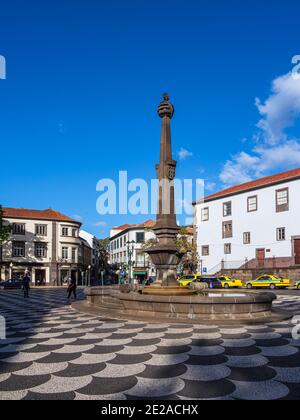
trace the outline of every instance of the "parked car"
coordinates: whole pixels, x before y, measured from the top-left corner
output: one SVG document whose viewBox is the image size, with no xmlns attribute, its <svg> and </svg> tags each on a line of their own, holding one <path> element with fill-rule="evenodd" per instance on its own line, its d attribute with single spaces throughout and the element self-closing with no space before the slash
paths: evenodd
<svg viewBox="0 0 300 420">
<path fill-rule="evenodd" d="M 179 284 L 183 287 L 189 286 L 192 283 L 198 282 L 199 283 L 206 283 L 209 289 L 221 289 L 222 285 L 221 281 L 217 278 L 213 277 L 204 277 L 199 274 L 194 274 L 196 275 L 186 275 L 178 279 Z"/>
<path fill-rule="evenodd" d="M 186 275 L 178 279 L 178 284 L 179 282 L 180 286 L 185 287 L 196 281 L 200 280 L 201 276 L 195 275 Z"/>
<path fill-rule="evenodd" d="M 300 290 L 300 281 L 297 281 L 294 286 L 294 288 Z"/>
<path fill-rule="evenodd" d="M 272 275 L 265 275 L 258 277 L 256 280 L 247 282 L 245 286 L 249 289 L 254 288 L 269 288 L 273 290 L 279 288 L 284 289 L 282 288 L 287 288 L 291 286 L 291 280 L 279 277 Z"/>
<path fill-rule="evenodd" d="M 22 281 L 20 280 L 15 279 L 11 279 L 7 281 L 5 281 L 0 283 L 0 289 L 4 290 L 21 289 L 22 289 Z"/>
<path fill-rule="evenodd" d="M 230 278 L 232 277 L 226 276 L 220 276 L 222 277 L 218 277 L 218 278 L 221 282 L 223 288 L 227 289 L 232 288 L 241 288 L 243 287 L 243 283 L 241 280 Z"/>
<path fill-rule="evenodd" d="M 201 283 L 207 284 L 209 289 L 222 289 L 222 283 L 219 278 L 209 277 L 200 277 L 200 280 L 197 280 Z"/>
</svg>

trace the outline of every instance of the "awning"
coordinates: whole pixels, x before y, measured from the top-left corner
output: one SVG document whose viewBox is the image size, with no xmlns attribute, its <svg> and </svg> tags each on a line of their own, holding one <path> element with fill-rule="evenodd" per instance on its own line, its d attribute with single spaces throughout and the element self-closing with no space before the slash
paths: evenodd
<svg viewBox="0 0 300 420">
<path fill-rule="evenodd" d="M 147 272 L 143 271 L 145 272 L 140 271 L 138 272 L 134 272 L 133 275 L 147 275 Z"/>
</svg>

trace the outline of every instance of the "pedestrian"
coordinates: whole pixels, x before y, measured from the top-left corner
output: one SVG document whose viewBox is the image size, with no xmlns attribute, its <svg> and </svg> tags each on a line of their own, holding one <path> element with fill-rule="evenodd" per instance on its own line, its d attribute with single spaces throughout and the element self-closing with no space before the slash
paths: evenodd
<svg viewBox="0 0 300 420">
<path fill-rule="evenodd" d="M 76 280 L 74 279 L 73 278 L 70 282 L 70 283 L 67 290 L 68 292 L 68 300 L 71 298 L 72 292 L 75 300 L 77 299 L 77 295 L 76 291 L 77 289 Z"/>
<path fill-rule="evenodd" d="M 23 276 L 22 287 L 23 285 L 24 298 L 29 298 L 30 282 L 30 278 L 27 273 L 26 273 L 24 277 Z"/>
</svg>

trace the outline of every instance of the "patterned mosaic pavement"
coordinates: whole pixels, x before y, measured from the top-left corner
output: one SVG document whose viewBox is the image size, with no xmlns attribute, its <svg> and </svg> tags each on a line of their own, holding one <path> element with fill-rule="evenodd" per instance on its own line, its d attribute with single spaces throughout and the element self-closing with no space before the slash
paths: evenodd
<svg viewBox="0 0 300 420">
<path fill-rule="evenodd" d="M 0 340 L 0 400 L 13 399 L 98 399 L 102 400 L 173 399 L 187 400 L 192 399 L 300 399 L 300 340 L 293 340 L 291 334 L 292 323 L 288 322 L 255 326 L 236 326 L 232 327 L 153 324 L 108 320 L 76 312 L 67 304 L 65 290 L 32 290 L 30 300 L 24 300 L 20 291 L 0 292 L 0 315 L 7 317 L 7 340 Z M 300 294 L 292 296 L 286 295 L 279 298 L 276 305 L 300 314 Z"/>
</svg>

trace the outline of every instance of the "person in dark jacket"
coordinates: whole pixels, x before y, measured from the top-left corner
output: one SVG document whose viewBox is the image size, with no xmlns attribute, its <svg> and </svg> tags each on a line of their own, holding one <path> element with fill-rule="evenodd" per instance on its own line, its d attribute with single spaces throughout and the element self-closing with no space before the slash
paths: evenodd
<svg viewBox="0 0 300 420">
<path fill-rule="evenodd" d="M 68 292 L 68 299 L 70 299 L 73 292 L 73 295 L 75 300 L 77 299 L 77 295 L 76 291 L 77 289 L 76 280 L 74 279 L 72 279 L 70 285 L 69 283 Z"/>
<path fill-rule="evenodd" d="M 25 273 L 24 279 L 23 277 L 22 283 L 24 294 L 24 298 L 29 298 L 30 282 L 30 278 L 27 273 L 26 275 Z"/>
</svg>

